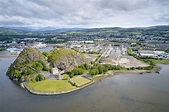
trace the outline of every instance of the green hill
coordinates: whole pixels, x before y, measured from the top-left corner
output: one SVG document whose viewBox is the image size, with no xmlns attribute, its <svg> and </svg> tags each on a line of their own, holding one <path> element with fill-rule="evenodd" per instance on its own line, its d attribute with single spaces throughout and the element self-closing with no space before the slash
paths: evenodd
<svg viewBox="0 0 169 112">
<path fill-rule="evenodd" d="M 12 63 L 8 70 L 7 74 L 12 80 L 23 81 L 38 81 L 43 80 L 43 75 L 41 75 L 42 71 L 47 71 L 51 68 L 53 67 L 57 67 L 59 70 L 70 71 L 74 69 L 76 67 L 82 64 L 84 64 L 88 62 L 83 55 L 83 54 L 78 52 L 71 49 L 56 49 L 50 52 L 40 53 L 37 49 L 33 48 L 25 48 L 20 54 L 16 60 Z M 48 66 L 47 65 L 48 62 L 50 65 L 50 67 Z"/>
<path fill-rule="evenodd" d="M 83 55 L 83 54 L 71 49 L 56 49 L 52 51 L 48 54 L 48 60 L 50 63 L 52 67 L 56 67 L 60 69 L 61 70 L 70 71 L 74 69 L 76 67 L 82 64 L 87 63 L 87 61 Z"/>
<path fill-rule="evenodd" d="M 36 49 L 34 48 L 25 48 L 20 54 L 16 60 L 12 63 L 8 70 L 8 74 L 11 79 L 14 79 L 18 81 L 23 80 L 23 81 L 26 80 L 32 80 L 36 78 L 36 76 L 41 72 L 39 71 L 48 70 L 49 67 L 46 66 L 47 61 L 46 63 L 44 56 Z"/>
</svg>

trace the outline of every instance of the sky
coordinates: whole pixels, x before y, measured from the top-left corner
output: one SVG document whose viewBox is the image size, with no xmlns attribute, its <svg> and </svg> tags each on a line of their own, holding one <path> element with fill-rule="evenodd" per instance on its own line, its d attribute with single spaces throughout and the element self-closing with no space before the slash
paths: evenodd
<svg viewBox="0 0 169 112">
<path fill-rule="evenodd" d="M 140 27 L 160 25 L 169 25 L 169 0 L 0 0 L 0 26 L 11 27 L 46 27 L 69 28 L 90 28 L 111 27 Z"/>
</svg>

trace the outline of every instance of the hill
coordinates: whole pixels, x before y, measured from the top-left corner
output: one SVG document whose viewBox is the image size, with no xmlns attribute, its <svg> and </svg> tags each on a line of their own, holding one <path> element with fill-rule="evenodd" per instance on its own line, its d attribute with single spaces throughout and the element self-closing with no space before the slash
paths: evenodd
<svg viewBox="0 0 169 112">
<path fill-rule="evenodd" d="M 16 60 L 12 63 L 8 70 L 7 74 L 12 80 L 21 81 L 39 81 L 44 79 L 43 73 L 43 71 L 49 71 L 49 69 L 53 67 L 57 67 L 59 70 L 70 71 L 74 69 L 75 67 L 79 66 L 88 62 L 83 55 L 83 54 L 71 49 L 56 49 L 50 52 L 44 52 L 43 54 L 38 51 L 37 49 L 29 47 L 30 48 L 25 48 L 20 54 Z M 49 66 L 48 67 L 48 62 L 51 65 Z"/>
<path fill-rule="evenodd" d="M 33 48 L 25 48 L 20 54 L 17 58 L 11 65 L 8 70 L 8 74 L 10 78 L 18 81 L 23 80 L 23 81 L 27 80 L 27 81 L 35 79 L 36 77 L 40 72 L 41 71 L 47 71 L 48 69 L 47 65 L 46 67 L 47 62 L 46 62 L 44 57 L 37 49 Z"/>
<path fill-rule="evenodd" d="M 19 35 L 24 34 L 24 32 L 20 30 L 13 29 L 9 28 L 0 27 L 0 35 Z"/>
<path fill-rule="evenodd" d="M 56 67 L 61 70 L 69 71 L 74 69 L 76 67 L 82 64 L 87 63 L 88 63 L 84 56 L 83 55 L 83 54 L 71 49 L 56 49 L 52 51 L 48 54 L 48 60 L 50 63 L 52 67 Z"/>
</svg>

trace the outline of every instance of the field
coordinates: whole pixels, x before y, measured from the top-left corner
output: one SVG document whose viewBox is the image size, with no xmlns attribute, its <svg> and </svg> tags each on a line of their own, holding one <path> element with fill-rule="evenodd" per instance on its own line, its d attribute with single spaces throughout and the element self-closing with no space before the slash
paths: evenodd
<svg viewBox="0 0 169 112">
<path fill-rule="evenodd" d="M 88 83 L 92 81 L 88 79 L 81 76 L 78 76 L 71 79 L 78 87 L 79 87 Z"/>
<path fill-rule="evenodd" d="M 70 84 L 67 80 L 46 80 L 42 81 L 33 83 L 27 83 L 29 87 L 37 91 L 48 92 L 58 92 L 70 90 L 74 88 L 76 88 Z"/>
<path fill-rule="evenodd" d="M 149 65 L 131 56 L 125 56 L 127 57 L 122 57 L 118 59 L 119 58 L 115 59 L 117 58 L 112 58 L 110 57 L 102 59 L 102 63 L 105 64 L 119 65 L 123 67 L 129 68 L 134 67 L 145 67 L 149 66 Z"/>
<path fill-rule="evenodd" d="M 152 61 L 156 64 L 169 64 L 169 59 L 165 59 L 161 60 L 149 59 Z"/>
<path fill-rule="evenodd" d="M 94 75 L 93 78 L 99 78 L 104 76 L 104 74 L 100 74 L 98 75 Z"/>
</svg>

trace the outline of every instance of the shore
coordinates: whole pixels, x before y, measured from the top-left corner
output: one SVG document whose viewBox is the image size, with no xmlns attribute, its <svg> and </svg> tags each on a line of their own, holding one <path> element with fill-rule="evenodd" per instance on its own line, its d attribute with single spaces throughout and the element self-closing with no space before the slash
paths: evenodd
<svg viewBox="0 0 169 112">
<path fill-rule="evenodd" d="M 67 91 L 53 92 L 48 92 L 38 91 L 34 90 L 28 86 L 26 82 L 21 83 L 20 86 L 24 88 L 32 94 L 39 95 L 57 95 L 64 94 L 79 90 L 91 85 L 95 83 L 96 82 L 101 81 L 103 79 L 114 76 L 114 75 L 129 74 L 137 74 L 152 73 L 158 73 L 156 72 L 160 73 L 158 72 L 162 69 L 161 68 L 157 66 L 158 67 L 156 67 L 152 70 L 151 71 L 143 70 L 122 70 L 110 71 L 103 75 L 95 78 L 89 83 L 81 87 L 78 87 Z"/>
<path fill-rule="evenodd" d="M 21 85 L 20 83 L 21 87 L 25 88 L 26 90 L 32 94 L 39 95 L 43 95 L 47 96 L 54 95 L 59 95 L 68 93 L 82 89 L 93 84 L 94 82 L 95 84 L 95 81 L 91 81 L 91 82 L 83 86 L 72 89 L 67 91 L 53 92 L 48 92 L 38 91 L 34 90 L 28 86 L 26 82 L 21 83 Z"/>
<path fill-rule="evenodd" d="M 109 77 L 112 77 L 116 75 L 132 74 L 135 75 L 141 75 L 147 73 L 157 73 L 158 74 L 161 69 L 159 66 L 155 66 L 152 70 L 120 70 L 110 71 L 108 72 L 104 75 L 94 78 L 95 82 L 98 82 Z"/>
</svg>

